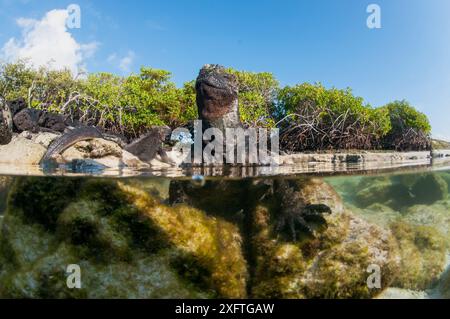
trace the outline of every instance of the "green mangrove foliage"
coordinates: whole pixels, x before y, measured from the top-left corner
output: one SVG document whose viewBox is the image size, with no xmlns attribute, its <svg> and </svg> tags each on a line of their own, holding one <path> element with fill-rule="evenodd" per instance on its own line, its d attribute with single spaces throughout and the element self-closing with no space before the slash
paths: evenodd
<svg viewBox="0 0 450 319">
<path fill-rule="evenodd" d="M 284 110 L 282 125 L 283 132 L 281 138 L 282 147 L 289 151 L 296 151 L 326 149 L 372 149 L 421 150 L 430 148 L 430 135 L 431 128 L 426 116 L 413 108 L 405 101 L 392 103 L 380 108 L 374 108 L 364 102 L 362 98 L 354 96 L 350 89 L 340 90 L 333 88 L 328 90 L 321 84 L 311 84 L 306 83 L 281 89 L 278 96 L 278 109 Z"/>
<path fill-rule="evenodd" d="M 316 149 L 331 149 L 335 148 L 342 149 L 370 149 L 379 147 L 380 138 L 388 133 L 391 127 L 387 111 L 383 109 L 375 109 L 364 103 L 362 98 L 354 96 L 350 90 L 327 89 L 321 84 L 304 84 L 288 87 L 281 90 L 279 94 L 280 108 L 286 111 L 283 134 L 281 140 L 283 147 L 292 151 Z"/>
<path fill-rule="evenodd" d="M 361 97 L 355 97 L 350 89 L 340 90 L 335 88 L 327 89 L 323 85 L 305 83 L 281 88 L 273 74 L 265 72 L 258 73 L 234 70 L 229 67 L 228 71 L 236 77 L 239 90 L 239 109 L 242 123 L 248 127 L 281 127 L 281 146 L 286 151 L 324 150 L 329 149 L 377 149 L 418 150 L 431 148 L 430 137 L 431 128 L 426 116 L 416 110 L 405 101 L 397 101 L 380 108 L 375 108 L 365 103 Z M 170 72 L 146 67 L 142 67 L 139 73 L 126 76 L 120 76 L 105 72 L 89 74 L 83 77 L 74 77 L 69 70 L 54 71 L 45 67 L 33 68 L 25 60 L 20 62 L 0 65 L 0 96 L 9 101 L 20 101 L 28 107 L 36 108 L 64 114 L 72 121 L 98 126 L 107 131 L 133 138 L 145 132 L 153 125 L 167 125 L 173 128 L 185 125 L 197 118 L 197 110 L 195 98 L 195 80 L 187 82 L 180 88 L 172 82 Z"/>
<path fill-rule="evenodd" d="M 389 114 L 391 125 L 391 130 L 384 136 L 383 145 L 387 148 L 393 148 L 399 150 L 431 149 L 431 141 L 428 137 L 431 132 L 431 126 L 426 115 L 418 111 L 407 102 L 408 101 L 395 101 L 383 107 Z"/>
<path fill-rule="evenodd" d="M 236 76 L 239 90 L 239 106 L 241 121 L 246 125 L 252 127 L 275 127 L 275 122 L 276 97 L 279 89 L 279 84 L 272 73 L 265 72 L 257 73 L 241 71 L 237 71 L 229 68 L 227 71 Z"/>
</svg>

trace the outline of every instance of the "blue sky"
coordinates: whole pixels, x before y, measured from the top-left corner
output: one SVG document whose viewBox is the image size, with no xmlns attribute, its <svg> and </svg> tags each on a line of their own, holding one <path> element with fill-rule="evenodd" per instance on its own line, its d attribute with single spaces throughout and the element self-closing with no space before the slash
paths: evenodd
<svg viewBox="0 0 450 319">
<path fill-rule="evenodd" d="M 199 68 L 205 63 L 217 63 L 243 70 L 273 72 L 283 85 L 304 82 L 321 82 L 326 85 L 340 88 L 351 87 L 355 93 L 374 106 L 380 106 L 395 99 L 406 99 L 430 117 L 434 136 L 450 138 L 450 0 L 316 0 L 290 1 L 286 0 L 232 1 L 195 0 L 189 1 L 90 1 L 0 0 L 0 46 L 3 52 L 22 52 L 27 40 L 39 47 L 39 36 L 51 37 L 52 29 L 41 28 L 32 41 L 23 37 L 31 24 L 17 22 L 20 17 L 40 22 L 49 11 L 56 9 L 64 9 L 73 2 L 81 7 L 81 28 L 67 30 L 64 53 L 59 54 L 57 44 L 51 52 L 71 59 L 69 47 L 73 44 L 87 50 L 75 58 L 91 72 L 106 71 L 122 74 L 138 71 L 141 65 L 170 70 L 173 74 L 173 80 L 179 85 L 196 77 Z M 381 7 L 381 29 L 368 29 L 366 8 L 373 2 Z M 46 50 L 36 50 L 37 54 L 47 54 Z"/>
</svg>

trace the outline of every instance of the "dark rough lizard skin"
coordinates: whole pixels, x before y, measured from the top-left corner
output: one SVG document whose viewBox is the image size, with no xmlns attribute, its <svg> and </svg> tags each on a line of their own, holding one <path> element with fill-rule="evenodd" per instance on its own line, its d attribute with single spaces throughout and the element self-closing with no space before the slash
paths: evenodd
<svg viewBox="0 0 450 319">
<path fill-rule="evenodd" d="M 51 143 L 45 154 L 41 160 L 41 163 L 50 160 L 54 155 L 59 154 L 76 143 L 81 141 L 88 140 L 96 138 L 104 138 L 101 132 L 95 127 L 79 127 L 74 129 L 73 129 L 59 137 Z"/>
<path fill-rule="evenodd" d="M 226 71 L 222 66 L 216 65 L 205 65 L 200 71 L 196 81 L 196 100 L 198 109 L 199 119 L 203 121 L 205 127 L 215 127 L 222 130 L 228 127 L 239 127 L 240 123 L 238 107 L 238 90 L 237 79 Z"/>
<path fill-rule="evenodd" d="M 124 147 L 125 150 L 138 157 L 141 161 L 145 162 L 149 162 L 153 159 L 158 155 L 160 155 L 162 162 L 172 165 L 174 164 L 168 157 L 163 145 L 170 135 L 171 131 L 169 127 L 163 126 L 159 127 L 158 126 L 150 128 L 148 132 Z"/>
<path fill-rule="evenodd" d="M 145 162 L 149 162 L 159 154 L 162 161 L 171 165 L 174 164 L 168 157 L 162 145 L 170 129 L 165 127 L 153 127 L 149 132 L 138 139 L 127 145 L 121 145 L 126 150 L 136 156 L 141 160 Z M 69 131 L 61 136 L 51 143 L 46 153 L 41 160 L 41 163 L 51 160 L 54 155 L 62 153 L 65 150 L 78 142 L 96 138 L 100 138 L 112 141 L 121 144 L 118 137 L 115 137 L 107 134 L 103 134 L 95 127 L 79 127 Z"/>
</svg>

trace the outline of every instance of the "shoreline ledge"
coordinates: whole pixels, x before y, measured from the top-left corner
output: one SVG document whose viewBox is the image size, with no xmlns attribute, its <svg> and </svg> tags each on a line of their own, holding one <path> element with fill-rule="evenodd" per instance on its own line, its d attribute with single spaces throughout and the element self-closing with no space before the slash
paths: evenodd
<svg viewBox="0 0 450 319">
<path fill-rule="evenodd" d="M 280 165 L 291 165 L 307 163 L 334 163 L 338 164 L 347 163 L 387 163 L 385 162 L 397 163 L 401 162 L 405 163 L 414 162 L 422 160 L 427 160 L 431 158 L 431 153 L 428 151 L 400 152 L 388 151 L 378 151 L 374 152 L 368 151 L 335 151 L 337 152 L 323 153 L 296 153 L 285 155 L 280 155 Z"/>
<path fill-rule="evenodd" d="M 279 165 L 267 166 L 243 165 L 221 165 L 183 166 L 178 163 L 172 166 L 162 162 L 156 158 L 149 163 L 145 163 L 125 151 L 110 141 L 98 139 L 79 142 L 64 152 L 55 166 L 39 165 L 40 160 L 54 136 L 40 133 L 31 137 L 24 134 L 15 137 L 10 144 L 0 146 L 0 175 L 36 175 L 75 176 L 84 175 L 117 177 L 148 176 L 179 178 L 196 175 L 229 177 L 233 178 L 279 176 L 305 174 L 324 174 L 373 173 L 379 171 L 389 171 L 407 168 L 418 168 L 429 167 L 434 163 L 450 161 L 446 155 L 449 151 L 436 151 L 432 155 L 430 151 L 410 152 L 378 151 L 346 151 L 284 154 L 279 156 Z M 174 152 L 167 152 L 172 159 L 180 156 Z"/>
</svg>

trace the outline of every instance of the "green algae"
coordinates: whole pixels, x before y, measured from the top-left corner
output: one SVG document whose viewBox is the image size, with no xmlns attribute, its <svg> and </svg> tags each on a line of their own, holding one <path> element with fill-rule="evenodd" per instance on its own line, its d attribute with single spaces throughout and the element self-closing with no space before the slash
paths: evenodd
<svg viewBox="0 0 450 319">
<path fill-rule="evenodd" d="M 399 244 L 401 259 L 401 270 L 398 274 L 393 284 L 394 287 L 416 290 L 422 290 L 432 287 L 435 283 L 444 269 L 446 257 L 447 247 L 446 238 L 432 227 L 413 225 L 403 222 L 397 222 L 391 225 L 391 229 Z"/>
<path fill-rule="evenodd" d="M 125 297 L 148 298 L 170 297 L 175 298 L 219 297 L 232 298 L 245 297 L 246 264 L 241 252 L 241 241 L 236 227 L 220 219 L 208 216 L 203 212 L 190 207 L 167 207 L 141 190 L 112 181 L 104 180 L 89 181 L 74 179 L 68 182 L 53 178 L 21 178 L 16 181 L 9 199 L 9 205 L 2 224 L 0 258 L 6 262 L 0 275 L 0 297 L 50 298 L 106 298 Z M 83 289 L 67 289 L 65 282 L 65 267 L 70 264 L 79 264 L 82 271 Z M 189 265 L 184 273 L 180 270 L 183 265 Z"/>
</svg>

